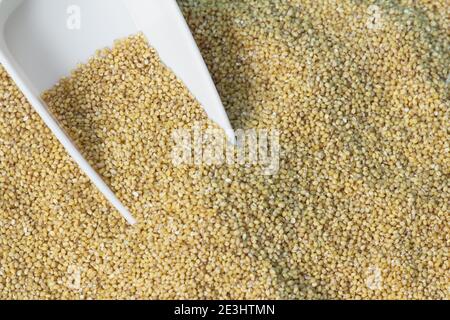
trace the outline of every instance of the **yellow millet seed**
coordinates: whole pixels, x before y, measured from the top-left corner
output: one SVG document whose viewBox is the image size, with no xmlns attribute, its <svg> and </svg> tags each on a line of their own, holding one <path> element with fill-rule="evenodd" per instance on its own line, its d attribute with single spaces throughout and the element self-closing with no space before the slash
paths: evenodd
<svg viewBox="0 0 450 320">
<path fill-rule="evenodd" d="M 258 0 L 178 0 L 217 85 L 235 129 L 277 129 L 280 133 L 280 170 L 271 176 L 262 175 L 260 165 L 172 165 L 173 131 L 200 123 L 203 128 L 214 126 L 182 83 L 166 68 L 141 34 L 117 41 L 111 49 L 99 50 L 96 55 L 42 96 L 84 154 L 141 223 L 130 228 L 77 167 L 30 106 L 4 70 L 0 66 L 0 299 L 449 299 L 449 144 L 448 123 L 450 66 L 447 7 L 446 0 L 418 1 L 374 1 Z"/>
</svg>

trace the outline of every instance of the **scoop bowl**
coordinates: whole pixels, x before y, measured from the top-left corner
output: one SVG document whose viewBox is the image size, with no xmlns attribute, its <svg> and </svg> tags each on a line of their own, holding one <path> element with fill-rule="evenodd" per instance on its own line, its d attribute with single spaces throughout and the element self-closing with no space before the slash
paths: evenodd
<svg viewBox="0 0 450 320">
<path fill-rule="evenodd" d="M 135 219 L 85 159 L 70 138 L 50 112 L 40 97 L 42 92 L 51 88 L 62 78 L 68 76 L 78 63 L 86 62 L 97 50 L 109 46 L 117 39 L 141 32 L 147 37 L 151 46 L 155 48 L 164 64 L 175 73 L 200 103 L 211 120 L 218 124 L 225 132 L 230 141 L 234 141 L 234 133 L 216 88 L 206 65 L 175 0 L 76 0 L 0 0 L 0 62 L 36 111 L 70 155 L 95 185 L 130 224 L 137 223 Z"/>
</svg>

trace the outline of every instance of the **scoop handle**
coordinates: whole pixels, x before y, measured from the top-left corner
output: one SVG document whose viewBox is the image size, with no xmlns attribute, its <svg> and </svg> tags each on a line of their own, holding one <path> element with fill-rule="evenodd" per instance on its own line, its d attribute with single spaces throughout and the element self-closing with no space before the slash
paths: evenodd
<svg viewBox="0 0 450 320">
<path fill-rule="evenodd" d="M 33 91 L 33 87 L 22 73 L 19 68 L 15 63 L 14 59 L 10 57 L 2 39 L 0 39 L 0 62 L 32 106 L 55 136 L 65 148 L 68 153 L 81 169 L 89 178 L 92 182 L 105 197 L 119 212 L 126 220 L 126 221 L 132 225 L 136 224 L 137 222 L 127 209 L 110 189 L 100 176 L 91 166 L 78 149 L 68 135 L 49 111 L 44 102 L 37 93 Z"/>
</svg>

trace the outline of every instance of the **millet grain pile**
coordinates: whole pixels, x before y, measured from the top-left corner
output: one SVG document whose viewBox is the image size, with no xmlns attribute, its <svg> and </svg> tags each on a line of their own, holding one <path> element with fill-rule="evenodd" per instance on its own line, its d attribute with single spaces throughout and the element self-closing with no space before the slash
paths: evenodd
<svg viewBox="0 0 450 320">
<path fill-rule="evenodd" d="M 180 0 L 181 5 L 216 82 L 234 127 L 274 129 L 281 131 L 281 160 L 279 173 L 266 178 L 256 166 L 171 166 L 172 129 L 188 127 L 196 120 L 208 125 L 203 111 L 179 81 L 160 62 L 140 35 L 118 42 L 112 50 L 104 50 L 43 96 L 54 113 L 87 156 L 141 223 L 130 228 L 75 166 L 2 69 L 0 73 L 0 298 L 137 298 L 294 298 L 449 298 L 449 189 L 448 125 L 449 25 L 446 1 L 377 1 L 382 21 L 380 29 L 368 28 L 370 1 L 230 1 Z"/>
</svg>

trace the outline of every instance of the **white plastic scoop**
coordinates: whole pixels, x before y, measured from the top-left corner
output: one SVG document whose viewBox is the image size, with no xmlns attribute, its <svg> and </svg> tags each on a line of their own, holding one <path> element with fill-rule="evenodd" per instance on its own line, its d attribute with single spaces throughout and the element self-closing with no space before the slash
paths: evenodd
<svg viewBox="0 0 450 320">
<path fill-rule="evenodd" d="M 205 63 L 175 0 L 0 0 L 0 62 L 50 129 L 85 173 L 110 202 L 130 224 L 137 223 L 135 219 L 85 159 L 49 111 L 40 97 L 41 93 L 55 85 L 63 77 L 68 76 L 78 63 L 86 62 L 98 49 L 111 46 L 115 40 L 142 31 L 150 43 L 158 52 L 162 60 L 183 82 L 204 108 L 209 117 L 224 129 L 230 141 L 234 141 L 234 133 Z"/>
</svg>

